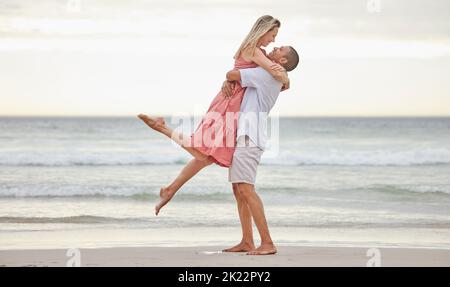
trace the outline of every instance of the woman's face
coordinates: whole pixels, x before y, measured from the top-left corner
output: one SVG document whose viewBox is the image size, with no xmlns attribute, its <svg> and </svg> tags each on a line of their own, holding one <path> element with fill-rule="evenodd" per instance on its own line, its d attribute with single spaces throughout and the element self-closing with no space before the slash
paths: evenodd
<svg viewBox="0 0 450 287">
<path fill-rule="evenodd" d="M 259 43 L 260 41 L 260 46 L 266 47 L 267 46 L 271 43 L 274 42 L 277 35 L 279 29 L 278 27 L 274 27 L 273 29 L 269 31 L 260 38 Z"/>
</svg>

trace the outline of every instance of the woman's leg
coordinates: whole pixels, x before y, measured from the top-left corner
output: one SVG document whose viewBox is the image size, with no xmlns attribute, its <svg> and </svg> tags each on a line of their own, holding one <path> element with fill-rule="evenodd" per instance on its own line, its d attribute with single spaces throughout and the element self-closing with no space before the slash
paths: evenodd
<svg viewBox="0 0 450 287">
<path fill-rule="evenodd" d="M 157 215 L 162 207 L 167 204 L 179 189 L 185 183 L 190 179 L 202 169 L 207 166 L 213 163 L 213 162 L 209 157 L 205 160 L 199 160 L 195 158 L 190 161 L 181 171 L 174 181 L 171 184 L 164 188 L 161 188 L 160 192 L 160 196 L 161 200 L 155 207 L 155 214 Z"/>
<path fill-rule="evenodd" d="M 207 160 L 208 156 L 202 153 L 193 147 L 191 145 L 190 137 L 174 131 L 169 127 L 166 126 L 163 117 L 150 117 L 141 113 L 138 117 L 146 124 L 151 128 L 165 135 L 177 143 L 194 157 L 197 159 L 202 161 Z"/>
</svg>

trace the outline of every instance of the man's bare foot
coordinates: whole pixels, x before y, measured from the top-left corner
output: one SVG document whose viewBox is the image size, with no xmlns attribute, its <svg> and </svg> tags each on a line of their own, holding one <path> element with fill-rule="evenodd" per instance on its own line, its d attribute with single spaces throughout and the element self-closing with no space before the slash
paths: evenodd
<svg viewBox="0 0 450 287">
<path fill-rule="evenodd" d="M 161 188 L 160 191 L 160 201 L 155 207 L 155 215 L 159 215 L 158 214 L 161 208 L 167 204 L 171 199 L 173 197 L 174 193 L 170 192 L 168 188 Z"/>
<path fill-rule="evenodd" d="M 144 114 L 139 114 L 138 117 L 140 119 L 151 128 L 157 131 L 161 131 L 161 129 L 165 127 L 165 123 L 164 118 L 160 117 L 151 117 Z"/>
<path fill-rule="evenodd" d="M 263 244 L 254 250 L 251 251 L 246 254 L 248 255 L 268 255 L 277 253 L 277 250 L 274 244 L 273 243 L 271 244 Z"/>
<path fill-rule="evenodd" d="M 228 248 L 221 251 L 225 252 L 248 252 L 255 249 L 255 247 L 253 243 L 249 243 L 241 242 L 240 243 L 230 248 Z"/>
</svg>

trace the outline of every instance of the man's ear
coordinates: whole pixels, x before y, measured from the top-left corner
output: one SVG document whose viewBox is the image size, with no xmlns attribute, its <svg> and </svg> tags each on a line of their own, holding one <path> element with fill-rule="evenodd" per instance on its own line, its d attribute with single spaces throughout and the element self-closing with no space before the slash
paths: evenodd
<svg viewBox="0 0 450 287">
<path fill-rule="evenodd" d="M 281 57 L 279 61 L 281 65 L 283 65 L 287 63 L 288 61 L 286 58 L 282 57 L 282 59 Z"/>
</svg>

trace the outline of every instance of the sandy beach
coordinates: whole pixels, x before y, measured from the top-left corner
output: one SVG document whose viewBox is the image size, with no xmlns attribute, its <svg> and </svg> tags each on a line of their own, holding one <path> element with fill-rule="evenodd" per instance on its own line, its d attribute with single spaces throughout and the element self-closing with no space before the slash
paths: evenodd
<svg viewBox="0 0 450 287">
<path fill-rule="evenodd" d="M 248 266 L 281 267 L 301 267 L 340 266 L 365 267 L 374 254 L 367 256 L 369 248 L 351 247 L 320 247 L 298 246 L 278 246 L 279 253 L 273 256 L 249 256 L 244 253 L 223 253 L 219 251 L 225 246 L 200 246 L 198 247 L 132 247 L 110 248 L 80 249 L 80 266 L 85 267 L 110 266 L 117 266 L 178 267 L 210 267 L 229 266 L 244 267 Z M 450 250 L 418 248 L 379 248 L 380 266 L 450 266 Z M 38 249 L 33 250 L 0 250 L 0 266 L 65 266 L 72 256 L 67 256 L 67 249 Z"/>
</svg>

